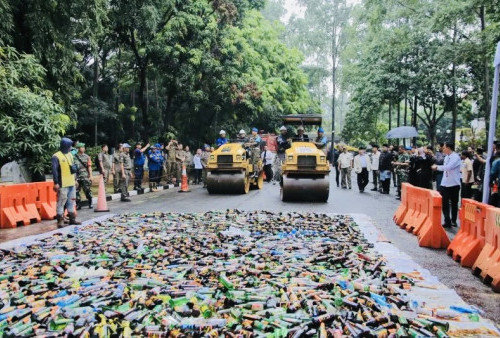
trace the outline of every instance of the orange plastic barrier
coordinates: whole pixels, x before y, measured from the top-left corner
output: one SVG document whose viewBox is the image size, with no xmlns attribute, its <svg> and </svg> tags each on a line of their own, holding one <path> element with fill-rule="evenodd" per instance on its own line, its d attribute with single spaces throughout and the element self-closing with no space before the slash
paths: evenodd
<svg viewBox="0 0 500 338">
<path fill-rule="evenodd" d="M 439 248 L 446 248 L 450 243 L 449 239 L 441 224 L 442 200 L 441 196 L 438 192 L 413 186 L 409 184 L 403 184 L 402 189 L 404 189 L 400 206 L 394 217 L 397 225 L 418 236 L 419 245 L 424 247 Z"/>
<path fill-rule="evenodd" d="M 42 219 L 45 220 L 51 220 L 55 219 L 56 215 L 57 196 L 53 189 L 55 183 L 51 182 L 40 182 L 38 183 L 31 183 L 30 186 L 32 189 L 32 193 L 34 193 L 36 198 L 36 206 Z"/>
<path fill-rule="evenodd" d="M 420 214 L 419 202 L 415 195 L 415 187 L 409 184 L 406 184 L 406 197 L 407 211 L 402 219 L 400 223 L 396 223 L 403 229 L 409 226 L 413 223 L 413 219 Z M 401 202 L 403 202 L 403 198 L 402 200 Z"/>
<path fill-rule="evenodd" d="M 36 207 L 36 199 L 32 192 L 31 187 L 27 184 L 15 184 L 17 185 L 12 185 L 0 187 L 0 228 L 13 228 L 22 225 L 28 225 L 32 223 L 40 222 L 41 218 Z"/>
<path fill-rule="evenodd" d="M 407 191 L 408 183 L 402 183 L 401 190 L 401 202 L 399 207 L 395 213 L 393 217 L 394 222 L 398 225 L 402 224 L 402 222 L 408 211 Z"/>
<path fill-rule="evenodd" d="M 442 203 L 442 198 L 439 192 L 427 189 L 417 188 L 426 192 L 426 196 L 425 201 L 421 200 L 427 205 L 428 216 L 418 231 L 418 236 L 419 246 L 428 247 L 439 249 L 440 248 L 447 248 L 450 243 L 448 236 L 441 223 Z"/>
<path fill-rule="evenodd" d="M 470 199 L 462 199 L 462 204 L 459 215 L 460 219 L 460 228 L 457 234 L 448 247 L 447 251 L 448 255 L 452 256 L 454 260 L 460 262 L 461 266 L 466 267 L 472 267 L 484 246 L 485 242 L 485 222 L 487 209 L 491 208 L 490 206 Z"/>
<path fill-rule="evenodd" d="M 489 284 L 491 283 L 492 287 L 495 292 L 500 292 L 500 208 L 495 208 L 491 207 L 486 210 L 485 231 L 485 243 L 483 248 L 475 262 L 472 268 L 473 274 L 480 277 L 484 283 Z"/>
</svg>

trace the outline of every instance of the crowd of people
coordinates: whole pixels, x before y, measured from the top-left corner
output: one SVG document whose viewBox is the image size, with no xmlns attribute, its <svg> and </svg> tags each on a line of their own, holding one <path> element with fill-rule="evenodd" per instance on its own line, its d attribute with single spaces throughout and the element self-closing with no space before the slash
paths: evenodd
<svg viewBox="0 0 500 338">
<path fill-rule="evenodd" d="M 322 128 L 317 129 L 317 138 L 310 140 L 303 127 L 298 127 L 296 136 L 290 137 L 287 129 L 284 125 L 276 138 L 277 154 L 272 153 L 261 139 L 257 129 L 253 127 L 249 136 L 241 129 L 234 141 L 241 143 L 247 151 L 247 155 L 254 167 L 254 174 L 258 174 L 257 163 L 261 159 L 267 182 L 276 179 L 273 169 L 273 164 L 284 160 L 286 150 L 290 148 L 292 142 L 313 142 L 318 148 L 328 153 L 330 162 L 335 170 L 335 179 L 337 186 L 343 189 L 352 189 L 352 170 L 356 174 L 358 189 L 363 194 L 371 179 L 373 186 L 371 190 L 389 195 L 392 184 L 396 190 L 397 199 L 401 199 L 401 187 L 404 182 L 427 189 L 437 189 L 443 197 L 443 209 L 446 227 L 456 225 L 459 198 L 471 198 L 482 201 L 486 158 L 484 149 L 470 147 L 457 154 L 453 143 L 441 143 L 435 150 L 432 146 L 422 147 L 400 146 L 396 148 L 385 143 L 381 148 L 374 143 L 369 150 L 362 146 L 355 152 L 349 151 L 347 146 L 338 145 L 333 152 L 327 151 L 327 139 Z M 72 211 L 82 207 L 81 192 L 85 195 L 89 208 L 93 208 L 91 187 L 93 164 L 107 184 L 112 174 L 114 193 L 121 193 L 121 201 L 126 202 L 130 201 L 128 191 L 129 181 L 133 180 L 134 189 L 143 193 L 144 170 L 148 170 L 149 190 L 156 191 L 162 181 L 168 184 L 175 184 L 179 182 L 184 167 L 195 185 L 202 184 L 206 187 L 206 169 L 211 153 L 216 149 L 207 144 L 192 154 L 189 147 L 174 139 L 165 144 L 149 144 L 136 143 L 134 149 L 127 143 L 119 144 L 114 153 L 109 155 L 109 147 L 103 144 L 100 153 L 92 160 L 86 152 L 85 144 L 62 138 L 60 150 L 52 157 L 52 164 L 55 189 L 64 198 L 58 199 L 58 226 L 64 210 Z M 489 203 L 498 206 L 499 201 L 497 189 L 500 178 L 500 143 L 495 143 L 496 149 L 491 165 L 491 179 L 492 193 Z M 225 131 L 221 130 L 215 143 L 218 148 L 230 142 Z M 69 217 L 75 223 L 74 214 L 70 212 Z"/>
<path fill-rule="evenodd" d="M 372 191 L 377 191 L 383 194 L 390 194 L 391 180 L 396 190 L 397 199 L 401 199 L 401 189 L 402 183 L 407 182 L 415 186 L 430 189 L 435 189 L 441 193 L 443 200 L 444 227 L 456 226 L 459 198 L 467 198 L 482 201 L 484 184 L 490 184 L 492 192 L 488 203 L 499 207 L 498 186 L 500 179 L 500 142 L 495 144 L 495 150 L 491 165 L 491 177 L 490 182 L 484 182 L 486 164 L 487 160 L 484 149 L 469 147 L 458 154 L 455 150 L 455 145 L 449 142 L 439 144 L 436 150 L 430 146 L 425 147 L 405 146 L 401 145 L 396 148 L 387 144 L 382 145 L 382 149 L 376 144 L 371 145 L 370 154 L 366 153 L 366 147 L 360 147 L 355 156 L 346 146 L 337 146 L 333 153 L 332 164 L 336 172 L 336 184 L 343 189 L 351 189 L 351 171 L 356 172 L 359 191 L 363 193 L 369 182 L 369 177 L 371 172 L 373 186 Z"/>
</svg>

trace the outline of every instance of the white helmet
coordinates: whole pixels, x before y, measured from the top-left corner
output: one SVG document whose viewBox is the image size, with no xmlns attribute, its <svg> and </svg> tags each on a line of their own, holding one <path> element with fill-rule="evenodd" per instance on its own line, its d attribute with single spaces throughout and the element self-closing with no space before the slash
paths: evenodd
<svg viewBox="0 0 500 338">
<path fill-rule="evenodd" d="M 246 134 L 245 130 L 241 129 L 239 132 L 240 135 L 246 135 Z"/>
<path fill-rule="evenodd" d="M 224 135 L 227 133 L 223 130 L 222 129 L 219 133 L 219 135 Z"/>
<path fill-rule="evenodd" d="M 281 131 L 285 131 L 288 129 L 284 126 L 281 126 L 279 130 Z"/>
</svg>

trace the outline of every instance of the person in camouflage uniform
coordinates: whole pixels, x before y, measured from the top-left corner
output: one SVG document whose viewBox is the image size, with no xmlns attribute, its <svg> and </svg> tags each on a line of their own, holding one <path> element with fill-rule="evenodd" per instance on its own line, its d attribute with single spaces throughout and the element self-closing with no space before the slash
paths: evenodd
<svg viewBox="0 0 500 338">
<path fill-rule="evenodd" d="M 396 199 L 401 200 L 401 189 L 402 183 L 408 182 L 409 167 L 410 157 L 406 149 L 403 145 L 400 145 L 398 149 L 398 156 L 397 161 L 393 163 L 395 170 L 397 178 L 397 195 Z"/>
<path fill-rule="evenodd" d="M 78 166 L 77 175 L 77 184 L 76 196 L 77 210 L 81 210 L 82 203 L 80 193 L 82 189 L 88 201 L 89 208 L 93 208 L 91 187 L 92 185 L 92 167 L 91 158 L 85 152 L 85 143 L 78 143 L 76 147 L 78 151 L 74 156 L 74 163 Z"/>
<path fill-rule="evenodd" d="M 127 143 L 124 143 L 122 147 L 122 151 L 119 156 L 119 163 L 121 171 L 120 181 L 121 201 L 124 202 L 130 202 L 128 190 L 129 180 L 134 177 L 132 172 L 133 168 L 133 162 L 130 156 L 129 151 L 131 146 Z"/>
</svg>

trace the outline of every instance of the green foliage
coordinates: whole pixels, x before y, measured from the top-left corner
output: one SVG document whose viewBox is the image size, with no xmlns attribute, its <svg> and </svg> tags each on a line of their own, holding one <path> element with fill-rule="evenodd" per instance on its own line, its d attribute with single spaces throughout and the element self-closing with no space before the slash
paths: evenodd
<svg viewBox="0 0 500 338">
<path fill-rule="evenodd" d="M 63 113 L 61 106 L 54 102 L 51 91 L 43 89 L 45 71 L 38 63 L 33 56 L 17 53 L 13 47 L 0 47 L 0 103 L 0 142 L 2 146 L 0 150 L 0 164 L 13 160 L 27 158 L 29 169 L 33 172 L 42 173 L 44 169 L 50 162 L 50 156 L 58 147 L 60 138 L 65 132 L 70 122 L 69 117 Z"/>
<path fill-rule="evenodd" d="M 424 127 L 429 144 L 435 142 L 437 126 L 450 130 L 452 111 L 456 109 L 459 122 L 473 99 L 479 101 L 482 110 L 480 116 L 486 116 L 488 100 L 484 93 L 488 80 L 486 75 L 490 70 L 489 60 L 494 49 L 492 36 L 498 37 L 498 32 L 492 33 L 489 29 L 499 24 L 488 20 L 493 19 L 498 11 L 492 3 L 481 1 L 413 0 L 404 2 L 396 0 L 366 0 L 354 8 L 354 16 L 348 31 L 351 42 L 341 56 L 344 65 L 342 86 L 352 93 L 349 113 L 343 133 L 344 137 L 349 138 L 372 129 L 374 120 L 383 119 L 387 121 L 388 104 L 392 105 L 392 126 L 395 128 L 396 106 L 408 99 L 411 114 L 417 102 L 415 126 Z M 482 18 L 489 24 L 484 31 L 480 24 Z M 353 121 L 363 121 L 356 126 L 350 125 Z M 440 122 L 447 121 L 447 126 Z M 482 15 L 484 8 L 486 15 Z"/>
</svg>

